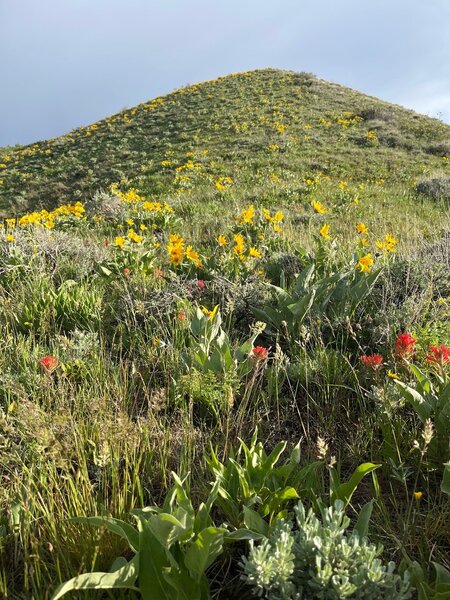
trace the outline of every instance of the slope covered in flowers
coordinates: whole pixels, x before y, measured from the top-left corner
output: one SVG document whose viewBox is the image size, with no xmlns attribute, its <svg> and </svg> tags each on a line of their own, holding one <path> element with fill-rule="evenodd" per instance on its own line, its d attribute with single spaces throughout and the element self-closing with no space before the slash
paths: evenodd
<svg viewBox="0 0 450 600">
<path fill-rule="evenodd" d="M 44 600 L 95 580 L 129 586 L 111 593 L 114 598 L 151 598 L 158 580 L 160 598 L 189 598 L 294 597 L 303 588 L 318 598 L 402 597 L 448 592 L 450 436 L 450 217 L 445 195 L 427 196 L 415 187 L 419 178 L 445 178 L 448 165 L 443 149 L 447 126 L 306 75 L 264 70 L 191 86 L 61 138 L 4 153 L 1 191 L 5 210 L 0 237 L 0 596 Z M 308 538 L 324 541 L 307 548 L 317 569 L 307 569 L 296 551 Z M 330 522 L 339 536 L 330 543 Z M 92 589 L 86 598 L 102 597 Z M 63 584 L 81 572 L 83 578 Z"/>
</svg>

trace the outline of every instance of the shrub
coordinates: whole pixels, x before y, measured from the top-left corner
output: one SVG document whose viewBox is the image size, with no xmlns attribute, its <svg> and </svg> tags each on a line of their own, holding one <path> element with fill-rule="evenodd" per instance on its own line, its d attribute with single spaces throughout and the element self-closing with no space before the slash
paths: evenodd
<svg viewBox="0 0 450 600">
<path fill-rule="evenodd" d="M 283 520 L 277 523 L 268 537 L 257 547 L 251 540 L 249 556 L 242 559 L 245 580 L 252 587 L 255 594 L 273 600 L 326 598 L 332 600 L 347 598 L 366 600 L 382 598 L 399 600 L 412 597 L 407 572 L 402 578 L 394 573 L 395 565 L 391 562 L 384 566 L 380 558 L 382 547 L 373 545 L 357 531 L 347 532 L 350 521 L 345 515 L 343 502 L 336 501 L 333 507 L 322 509 L 322 523 L 311 510 L 307 514 L 301 501 L 296 508 L 296 522 L 299 529 L 294 531 L 291 523 Z"/>
<path fill-rule="evenodd" d="M 390 122 L 394 120 L 394 115 L 389 111 L 386 108 L 373 106 L 360 110 L 359 115 L 366 121 L 381 121 L 385 123 Z"/>
<path fill-rule="evenodd" d="M 450 178 L 443 176 L 434 176 L 420 181 L 416 186 L 416 191 L 434 200 L 443 200 L 450 201 Z"/>
<path fill-rule="evenodd" d="M 442 142 L 437 142 L 425 148 L 425 150 L 427 153 L 442 157 L 445 156 L 450 156 L 450 141 L 440 141 Z"/>
</svg>

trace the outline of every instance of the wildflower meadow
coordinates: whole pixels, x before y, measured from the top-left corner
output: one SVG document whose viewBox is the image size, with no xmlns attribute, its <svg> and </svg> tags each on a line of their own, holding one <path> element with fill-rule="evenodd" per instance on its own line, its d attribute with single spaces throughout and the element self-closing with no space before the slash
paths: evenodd
<svg viewBox="0 0 450 600">
<path fill-rule="evenodd" d="M 442 123 L 303 74 L 268 69 L 237 74 L 181 89 L 51 141 L 0 150 L 0 499 L 0 596 L 5 599 L 132 598 L 147 600 L 197 600 L 257 597 L 271 599 L 450 599 L 450 215 L 446 185 L 428 194 L 429 181 L 449 182 L 450 128 Z"/>
</svg>

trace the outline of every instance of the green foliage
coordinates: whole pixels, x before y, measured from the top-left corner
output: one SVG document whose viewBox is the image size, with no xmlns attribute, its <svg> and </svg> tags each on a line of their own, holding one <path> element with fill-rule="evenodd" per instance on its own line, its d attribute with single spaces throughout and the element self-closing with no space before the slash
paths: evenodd
<svg viewBox="0 0 450 600">
<path fill-rule="evenodd" d="M 213 597 L 239 597 L 243 585 L 233 575 L 243 540 L 261 538 L 288 513 L 299 496 L 319 511 L 324 497 L 338 498 L 361 511 L 356 530 L 366 532 L 372 494 L 371 475 L 377 496 L 372 509 L 388 561 L 406 547 L 425 573 L 433 560 L 446 563 L 448 530 L 448 483 L 447 440 L 438 423 L 430 446 L 416 448 L 423 433 L 409 402 L 387 375 L 390 370 L 416 390 L 393 346 L 393 337 L 404 330 L 418 339 L 415 363 L 420 370 L 427 346 L 448 343 L 450 218 L 444 202 L 414 192 L 417 180 L 447 178 L 448 160 L 428 149 L 449 142 L 448 126 L 304 74 L 265 69 L 191 86 L 53 140 L 0 151 L 0 208 L 8 218 L 0 229 L 0 511 L 0 597 L 48 600 L 50 588 L 80 572 L 79 585 L 127 585 L 145 588 L 151 576 L 173 597 L 181 587 L 193 596 L 206 585 L 199 573 L 209 561 L 203 554 L 195 568 L 190 547 L 212 547 L 222 534 L 200 533 L 214 523 L 163 547 L 147 525 L 159 512 L 141 514 L 133 537 L 141 535 L 144 553 L 133 559 L 138 542 L 111 533 L 113 524 L 84 528 L 68 520 L 73 515 L 115 515 L 120 530 L 134 507 L 160 504 L 170 483 L 170 472 L 191 473 L 193 505 L 210 480 L 220 479 L 213 515 L 230 523 L 229 546 L 208 574 Z M 360 355 L 379 353 L 385 358 L 379 370 L 362 369 Z M 372 272 L 360 273 L 359 259 L 370 252 L 374 261 Z M 148 572 L 139 565 L 147 551 L 159 562 Z M 396 255 L 385 252 L 385 234 L 397 237 Z M 438 400 L 430 414 L 438 422 L 446 417 Z M 139 591 L 123 588 L 112 595 L 137 598 Z M 197 306 L 217 307 L 216 317 L 198 313 Z M 169 244 L 176 238 L 183 255 L 169 254 Z M 82 202 L 47 213 L 57 202 Z M 318 439 L 326 440 L 327 453 L 319 452 Z M 263 444 L 251 439 L 257 425 Z M 440 397 L 440 385 L 432 378 L 433 393 Z M 203 455 L 215 447 L 207 467 Z M 315 210 L 313 201 L 323 204 L 326 212 Z M 48 370 L 44 358 L 58 365 Z M 78 593 L 94 599 L 95 591 Z M 301 438 L 301 448 L 288 451 Z"/>
<path fill-rule="evenodd" d="M 210 598 L 208 581 L 204 573 L 221 553 L 226 529 L 216 527 L 212 524 L 210 512 L 218 492 L 218 485 L 214 485 L 206 502 L 201 504 L 195 513 L 184 484 L 176 475 L 172 474 L 175 480 L 175 484 L 168 494 L 162 508 L 150 507 L 141 510 L 135 509 L 133 513 L 137 521 L 137 529 L 118 519 L 96 517 L 76 518 L 74 522 L 105 528 L 125 540 L 135 555 L 128 562 L 123 556 L 116 559 L 109 573 L 89 573 L 80 575 L 61 585 L 55 592 L 52 598 L 56 600 L 72 590 L 128 589 L 140 592 L 143 600 L 205 600 Z"/>
<path fill-rule="evenodd" d="M 257 546 L 251 540 L 249 556 L 242 559 L 245 581 L 251 586 L 255 595 L 273 600 L 285 600 L 297 598 L 327 598 L 334 599 L 351 598 L 363 600 L 381 598 L 394 600 L 411 598 L 411 592 L 407 574 L 402 578 L 394 573 L 395 567 L 394 563 L 383 564 L 380 558 L 383 549 L 374 545 L 356 531 L 348 532 L 350 521 L 345 515 L 343 502 L 337 500 L 332 507 L 323 509 L 321 513 L 322 521 L 318 519 L 312 510 L 307 513 L 301 501 L 296 508 L 296 528 L 293 532 L 292 523 L 281 520 Z"/>
<path fill-rule="evenodd" d="M 193 337 L 190 344 L 190 352 L 182 355 L 187 368 L 195 368 L 202 372 L 226 373 L 235 372 L 241 377 L 252 369 L 252 363 L 249 356 L 253 348 L 254 342 L 259 333 L 258 329 L 234 351 L 228 336 L 221 326 L 222 320 L 220 312 L 217 305 L 210 314 L 205 314 L 198 306 L 192 320 L 190 330 Z"/>
<path fill-rule="evenodd" d="M 410 364 L 409 368 L 415 379 L 414 385 L 407 384 L 397 379 L 395 382 L 397 388 L 411 405 L 423 423 L 431 419 L 436 429 L 436 433 L 445 441 L 448 437 L 450 433 L 450 383 L 445 376 L 445 372 L 441 375 L 435 373 L 434 377 L 426 375 L 415 364 Z"/>
<path fill-rule="evenodd" d="M 320 262 L 318 266 L 315 261 L 311 260 L 309 265 L 297 276 L 291 290 L 269 284 L 276 301 L 275 307 L 267 305 L 262 309 L 254 309 L 255 315 L 267 323 L 273 330 L 287 333 L 295 339 L 299 334 L 300 328 L 308 316 L 322 317 L 326 316 L 331 319 L 351 318 L 359 305 L 370 293 L 380 275 L 380 271 L 375 270 L 368 275 L 358 272 L 353 265 L 351 270 L 342 269 L 330 275 L 323 275 Z"/>
<path fill-rule="evenodd" d="M 242 440 L 236 453 L 232 454 L 225 464 L 220 461 L 216 453 L 212 449 L 210 455 L 206 460 L 211 473 L 219 484 L 216 503 L 227 519 L 237 530 L 233 535 L 238 540 L 241 528 L 245 527 L 258 533 L 266 533 L 268 525 L 262 518 L 267 517 L 269 523 L 286 515 L 290 501 L 298 498 L 303 493 L 314 495 L 314 482 L 323 464 L 319 461 L 313 462 L 304 467 L 300 467 L 300 444 L 296 445 L 283 463 L 278 464 L 286 450 L 287 442 L 280 442 L 268 455 L 261 441 L 258 441 L 258 431 L 256 430 L 248 447 Z"/>
</svg>

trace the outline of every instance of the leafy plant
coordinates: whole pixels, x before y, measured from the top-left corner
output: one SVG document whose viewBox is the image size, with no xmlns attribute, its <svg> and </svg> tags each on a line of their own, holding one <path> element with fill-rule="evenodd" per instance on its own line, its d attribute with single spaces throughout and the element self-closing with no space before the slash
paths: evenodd
<svg viewBox="0 0 450 600">
<path fill-rule="evenodd" d="M 435 374 L 434 382 L 430 377 L 426 375 L 415 364 L 409 364 L 409 368 L 415 379 L 415 385 L 413 386 L 396 379 L 395 382 L 397 388 L 414 409 L 421 421 L 425 423 L 427 419 L 431 419 L 435 425 L 436 433 L 444 438 L 449 436 L 450 430 L 450 381 L 446 380 L 445 374 L 441 375 Z"/>
<path fill-rule="evenodd" d="M 61 585 L 54 593 L 53 600 L 57 600 L 70 591 L 93 589 L 128 589 L 141 592 L 143 600 L 205 600 L 210 597 L 208 580 L 205 573 L 222 551 L 226 528 L 214 526 L 211 519 L 210 512 L 218 493 L 219 484 L 214 485 L 206 502 L 201 504 L 196 513 L 193 508 L 184 484 L 176 475 L 172 474 L 176 481 L 161 508 L 155 506 L 132 511 L 137 523 L 137 529 L 120 519 L 97 517 L 75 518 L 74 522 L 102 527 L 124 539 L 135 554 L 130 560 L 120 557 L 115 560 L 109 572 L 86 573 L 78 576 Z"/>
<path fill-rule="evenodd" d="M 283 463 L 278 464 L 286 449 L 287 442 L 280 442 L 268 455 L 264 449 L 263 443 L 259 441 L 257 428 L 248 447 L 242 440 L 236 453 L 232 452 L 225 464 L 221 462 L 213 449 L 206 459 L 209 468 L 219 485 L 216 503 L 225 515 L 228 522 L 238 529 L 244 527 L 259 533 L 267 533 L 268 523 L 287 515 L 288 502 L 299 498 L 299 493 L 311 494 L 317 475 L 323 464 L 320 460 L 300 468 L 300 442 L 295 446 Z M 262 517 L 268 517 L 268 522 L 264 521 Z M 236 531 L 234 536 L 240 535 Z"/>
<path fill-rule="evenodd" d="M 350 270 L 340 270 L 330 275 L 322 275 L 315 261 L 310 258 L 310 263 L 297 275 L 291 290 L 271 284 L 267 284 L 272 292 L 276 303 L 275 307 L 267 305 L 262 309 L 254 308 L 254 313 L 256 317 L 267 323 L 270 329 L 297 337 L 301 326 L 304 322 L 308 315 L 326 315 L 330 318 L 334 319 L 352 316 L 358 306 L 370 292 L 382 271 L 374 270 L 368 274 L 360 273 L 354 267 Z"/>
<path fill-rule="evenodd" d="M 253 368 L 249 356 L 256 338 L 260 334 L 260 329 L 256 328 L 250 337 L 235 350 L 233 350 L 229 337 L 221 326 L 222 320 L 220 312 L 217 305 L 209 314 L 205 314 L 198 306 L 192 320 L 190 329 L 192 336 L 190 347 L 190 352 L 185 352 L 182 356 L 187 369 L 194 368 L 202 372 L 212 371 L 216 373 L 223 373 L 235 371 L 241 378 Z"/>
<path fill-rule="evenodd" d="M 407 572 L 401 577 L 394 573 L 395 565 L 391 562 L 384 566 L 380 558 L 383 548 L 372 544 L 367 540 L 367 526 L 371 510 L 364 509 L 364 518 L 358 521 L 352 532 L 348 532 L 350 521 L 345 515 L 343 502 L 337 499 L 333 506 L 321 510 L 321 522 L 311 508 L 307 513 L 301 501 L 296 508 L 296 531 L 291 522 L 283 520 L 278 522 L 258 546 L 251 539 L 249 556 L 241 558 L 245 581 L 252 587 L 254 595 L 263 596 L 269 600 L 277 600 L 327 598 L 331 600 L 346 598 L 366 600 L 382 598 L 396 600 L 411 598 L 411 589 Z"/>
</svg>

